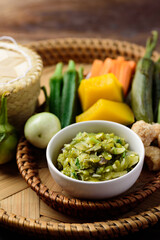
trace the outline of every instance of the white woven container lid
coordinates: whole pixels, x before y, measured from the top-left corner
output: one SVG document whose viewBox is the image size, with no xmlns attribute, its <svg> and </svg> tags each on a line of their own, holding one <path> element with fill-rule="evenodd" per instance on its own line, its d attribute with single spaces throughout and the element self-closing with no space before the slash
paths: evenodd
<svg viewBox="0 0 160 240">
<path fill-rule="evenodd" d="M 10 49 L 9 50 L 10 44 L 8 44 L 0 42 L 0 85 L 10 83 L 16 79 L 18 79 L 25 75 L 23 74 L 29 69 L 29 65 L 26 58 L 20 53 Z M 6 49 L 3 47 L 7 46 L 7 48 Z"/>
<path fill-rule="evenodd" d="M 4 41 L 5 39 L 10 40 L 10 38 L 6 37 L 4 38 L 6 39 L 0 38 L 0 46 L 0 97 L 7 90 L 10 94 L 7 101 L 8 114 L 10 122 L 14 124 L 19 129 L 24 123 L 33 113 L 35 109 L 37 100 L 39 94 L 40 88 L 40 78 L 42 70 L 42 61 L 39 55 L 31 50 L 18 44 L 12 39 L 12 43 Z"/>
</svg>

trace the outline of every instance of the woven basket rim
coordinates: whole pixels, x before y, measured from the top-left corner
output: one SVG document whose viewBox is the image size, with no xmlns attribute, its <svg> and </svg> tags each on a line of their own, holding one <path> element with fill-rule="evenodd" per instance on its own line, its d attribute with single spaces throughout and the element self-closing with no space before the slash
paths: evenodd
<svg viewBox="0 0 160 240">
<path fill-rule="evenodd" d="M 21 45 L 23 46 L 31 49 L 35 51 L 36 52 L 38 51 L 39 53 L 39 48 L 43 47 L 42 46 L 48 49 L 49 49 L 50 45 L 54 44 L 55 45 L 61 43 L 63 44 L 64 43 L 68 45 L 69 44 L 74 44 L 78 42 L 78 43 L 82 44 L 82 49 L 83 47 L 83 43 L 87 43 L 87 46 L 91 44 L 89 43 L 95 43 L 100 45 L 98 46 L 104 45 L 102 46 L 106 45 L 106 48 L 109 42 L 111 45 L 115 45 L 115 49 L 117 46 L 116 47 L 117 43 L 119 45 L 123 48 L 123 47 L 128 46 L 132 48 L 136 48 L 136 50 L 142 52 L 142 54 L 143 54 L 145 50 L 145 46 L 132 42 L 127 41 L 125 40 L 121 40 L 102 37 L 101 38 L 95 37 L 72 37 L 65 37 L 63 38 L 56 38 L 52 39 L 52 38 L 45 40 L 32 41 L 28 43 Z M 154 60 L 158 60 L 159 56 L 160 58 L 160 53 L 155 49 L 153 52 L 152 57 Z"/>
<path fill-rule="evenodd" d="M 79 43 L 77 44 L 81 45 L 82 49 L 86 47 L 83 46 L 84 43 L 85 45 L 86 43 L 87 47 L 92 48 L 91 44 L 97 44 L 98 46 L 98 48 L 105 47 L 107 48 L 111 46 L 115 49 L 114 50 L 120 47 L 125 51 L 125 48 L 127 46 L 130 48 L 131 52 L 132 52 L 135 48 L 137 53 L 139 52 L 141 58 L 144 54 L 145 50 L 145 46 L 133 42 L 125 41 L 127 40 L 122 40 L 107 38 L 94 38 L 90 37 L 87 38 L 83 37 L 79 38 L 75 37 L 67 37 L 63 38 L 58 38 L 50 39 L 46 40 L 32 41 L 23 45 L 23 46 L 31 49 L 39 53 L 37 54 L 41 55 L 43 50 L 46 49 L 47 49 L 47 53 L 50 49 L 50 47 L 55 46 L 53 47 L 60 48 L 61 46 L 61 44 L 65 44 L 67 49 L 71 44 Z M 156 61 L 160 57 L 160 53 L 155 49 L 153 52 L 152 57 L 152 59 Z M 125 52 L 123 53 L 125 54 L 121 53 L 122 56 L 123 54 L 126 59 Z M 132 58 L 134 58 L 134 56 L 129 57 Z M 44 62 L 44 67 L 46 66 Z M 41 50 L 42 47 L 42 52 Z"/>
<path fill-rule="evenodd" d="M 106 211 L 112 215 L 112 211 L 118 211 L 123 212 L 123 207 L 131 209 L 141 202 L 150 195 L 154 193 L 158 189 L 160 188 L 160 172 L 157 173 L 151 181 L 147 182 L 144 186 L 137 190 L 133 192 L 122 195 L 112 199 L 100 200 L 93 201 L 91 200 L 82 200 L 65 196 L 65 195 L 58 193 L 54 193 L 46 186 L 43 183 L 37 174 L 37 167 L 38 167 L 34 161 L 34 157 L 32 153 L 32 148 L 34 153 L 34 148 L 30 144 L 23 136 L 19 142 L 17 149 L 17 163 L 19 171 L 22 176 L 27 183 L 42 199 L 46 203 L 57 210 L 70 215 L 77 215 L 77 213 L 83 216 L 88 215 L 88 210 L 91 216 L 91 211 L 96 214 L 97 210 L 101 211 Z M 25 158 L 22 157 L 25 156 Z"/>
<path fill-rule="evenodd" d="M 54 44 L 59 43 L 72 43 L 74 44 L 76 42 L 82 43 L 86 43 L 90 44 L 90 42 L 99 43 L 101 46 L 101 44 L 110 43 L 114 45 L 114 44 L 118 43 L 121 45 L 126 44 L 128 45 L 137 47 L 139 49 L 145 50 L 145 46 L 132 42 L 131 42 L 124 40 L 113 39 L 109 38 L 105 38 L 101 37 L 102 38 L 94 37 L 66 37 L 62 38 L 51 38 L 46 40 L 42 40 L 32 41 L 28 43 L 23 44 L 22 46 L 25 47 L 32 49 L 36 49 L 37 50 L 41 45 L 43 46 L 47 44 L 54 43 Z M 159 51 L 158 53 L 156 50 L 153 52 L 153 56 L 155 53 L 159 55 Z M 47 46 L 46 47 L 47 49 Z"/>
<path fill-rule="evenodd" d="M 134 215 L 131 217 L 123 218 L 116 220 L 111 220 L 104 222 L 85 223 L 81 224 L 71 223 L 58 223 L 50 221 L 48 222 L 41 220 L 26 218 L 22 216 L 17 215 L 13 213 L 9 214 L 4 209 L 0 208 L 0 225 L 17 230 L 22 229 L 32 233 L 35 232 L 35 234 L 40 236 L 42 234 L 48 236 L 64 236 L 64 232 L 65 230 L 66 237 L 70 235 L 70 239 L 76 239 L 77 235 L 83 236 L 87 228 L 87 237 L 89 231 L 92 237 L 93 233 L 97 238 L 106 239 L 106 237 L 110 239 L 116 237 L 127 235 L 147 228 L 154 225 L 159 221 L 160 217 L 160 206 L 156 206 L 148 211 L 142 212 L 144 213 Z M 100 237 L 101 233 L 103 235 Z"/>
<path fill-rule="evenodd" d="M 104 222 L 85 223 L 81 224 L 71 223 L 56 223 L 51 221 L 47 222 L 40 220 L 31 219 L 27 219 L 22 216 L 18 216 L 14 213 L 8 214 L 4 209 L 0 209 L 0 223 L 4 225 L 11 226 L 16 229 L 22 228 L 27 231 L 35 232 L 41 234 L 58 236 L 63 235 L 73 237 L 81 236 L 87 232 L 91 233 L 92 236 L 98 237 L 101 232 L 103 240 L 107 235 L 107 238 L 113 238 L 116 236 L 122 236 L 148 227 L 158 222 L 160 218 L 160 204 L 150 209 L 139 214 L 134 215 L 130 217 L 115 220 L 111 220 Z M 54 44 L 58 41 L 62 42 L 67 41 L 71 42 L 76 41 L 80 42 L 91 41 L 98 41 L 105 44 L 108 41 L 122 45 L 125 43 L 138 48 L 144 50 L 144 47 L 137 45 L 133 43 L 129 43 L 125 41 L 113 40 L 109 39 L 77 38 L 67 38 L 63 39 L 57 39 L 45 40 L 37 42 L 33 42 L 25 45 L 32 48 L 39 52 L 40 47 L 47 48 L 50 43 Z M 17 156 L 17 164 L 22 176 L 25 177 L 25 169 L 23 169 L 21 164 L 25 162 L 21 157 L 22 144 L 26 148 L 26 141 L 23 139 L 21 139 L 18 145 Z M 157 174 L 157 179 L 155 179 L 155 187 L 151 190 L 154 192 L 159 187 L 160 177 L 160 173 Z M 35 175 L 34 169 L 30 169 L 30 176 L 27 180 L 28 184 L 32 184 L 31 178 L 36 176 Z M 154 57 L 156 58 L 160 55 L 156 52 L 154 52 Z M 36 182 L 35 186 L 40 183 Z"/>
</svg>

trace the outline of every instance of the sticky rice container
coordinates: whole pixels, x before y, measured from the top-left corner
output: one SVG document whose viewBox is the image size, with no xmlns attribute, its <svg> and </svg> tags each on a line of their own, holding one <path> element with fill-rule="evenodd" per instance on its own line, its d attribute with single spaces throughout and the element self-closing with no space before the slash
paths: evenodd
<svg viewBox="0 0 160 240">
<path fill-rule="evenodd" d="M 37 100 L 40 92 L 40 79 L 42 71 L 43 66 L 42 61 L 39 55 L 30 49 L 17 44 L 4 41 L 0 41 L 0 97 L 4 92 L 8 92 L 11 94 L 7 98 L 7 105 L 9 122 L 15 126 L 18 130 L 22 128 L 27 119 L 34 113 L 37 104 Z"/>
</svg>

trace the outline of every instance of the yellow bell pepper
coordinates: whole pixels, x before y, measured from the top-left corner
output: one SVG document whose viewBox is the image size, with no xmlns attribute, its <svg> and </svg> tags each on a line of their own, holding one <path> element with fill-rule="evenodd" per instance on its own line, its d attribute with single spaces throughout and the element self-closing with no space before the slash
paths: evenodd
<svg viewBox="0 0 160 240">
<path fill-rule="evenodd" d="M 108 74 L 107 74 L 100 76 L 82 80 L 78 89 L 78 92 L 82 108 L 83 111 L 87 110 L 90 106 L 92 106 L 95 102 L 101 98 L 110 100 L 115 101 L 122 102 L 123 100 L 123 95 L 122 86 L 114 74 L 110 73 Z"/>
<path fill-rule="evenodd" d="M 98 101 L 87 110 L 81 114 L 76 117 L 76 122 L 79 122 L 93 120 L 106 120 L 115 122 L 120 123 L 126 125 L 128 125 L 134 122 L 134 116 L 132 111 L 128 105 L 124 103 L 120 102 L 117 102 L 104 99 L 99 99 Z"/>
</svg>

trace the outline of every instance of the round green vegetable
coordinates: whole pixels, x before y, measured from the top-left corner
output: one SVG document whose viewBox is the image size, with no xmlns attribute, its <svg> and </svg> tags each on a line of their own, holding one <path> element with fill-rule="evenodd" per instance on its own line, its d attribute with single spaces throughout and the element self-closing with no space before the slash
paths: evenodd
<svg viewBox="0 0 160 240">
<path fill-rule="evenodd" d="M 30 143 L 36 147 L 44 149 L 45 148 L 46 148 L 51 138 L 61 129 L 61 125 L 59 120 L 58 117 L 51 113 L 46 112 L 42 112 L 34 115 L 29 118 L 26 123 L 24 129 L 24 134 L 26 138 Z"/>
</svg>

